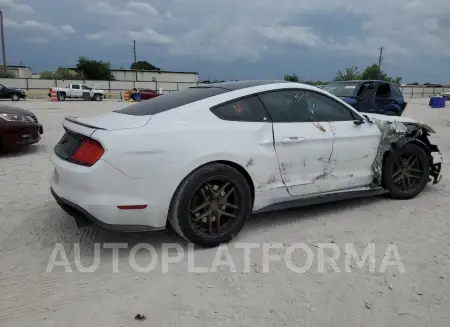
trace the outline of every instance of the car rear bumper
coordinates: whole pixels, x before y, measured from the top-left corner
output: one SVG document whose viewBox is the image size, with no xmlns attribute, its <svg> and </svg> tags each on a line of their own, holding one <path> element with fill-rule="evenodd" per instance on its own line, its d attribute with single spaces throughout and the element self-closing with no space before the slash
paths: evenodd
<svg viewBox="0 0 450 327">
<path fill-rule="evenodd" d="M 163 229 L 164 228 L 159 228 L 141 225 L 132 225 L 110 224 L 98 219 L 91 214 L 80 206 L 66 199 L 62 198 L 51 188 L 51 193 L 60 207 L 68 214 L 74 218 L 78 228 L 89 227 L 93 226 L 101 228 L 110 231 L 131 232 L 154 231 Z"/>
<path fill-rule="evenodd" d="M 63 209 L 76 219 L 79 225 L 96 225 L 108 230 L 133 231 L 150 231 L 164 229 L 167 221 L 167 210 L 163 200 L 152 194 L 152 184 L 146 180 L 130 178 L 103 160 L 98 161 L 93 167 L 87 167 L 74 164 L 53 155 L 52 160 L 55 166 L 51 182 L 52 194 Z M 147 205 L 142 209 L 131 209 L 127 210 L 119 209 L 118 206 L 131 206 L 133 205 Z"/>
</svg>

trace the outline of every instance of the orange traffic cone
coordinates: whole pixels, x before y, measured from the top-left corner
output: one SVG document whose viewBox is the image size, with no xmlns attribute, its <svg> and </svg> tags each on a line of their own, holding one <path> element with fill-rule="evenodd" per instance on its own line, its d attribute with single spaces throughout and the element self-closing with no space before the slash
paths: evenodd
<svg viewBox="0 0 450 327">
<path fill-rule="evenodd" d="M 50 93 L 51 93 L 50 101 L 53 102 L 58 102 L 57 93 L 57 92 L 52 89 Z"/>
</svg>

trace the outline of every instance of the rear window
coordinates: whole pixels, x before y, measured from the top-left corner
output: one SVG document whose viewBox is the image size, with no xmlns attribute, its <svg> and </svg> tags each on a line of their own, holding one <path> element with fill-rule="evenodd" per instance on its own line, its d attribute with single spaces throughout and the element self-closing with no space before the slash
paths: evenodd
<svg viewBox="0 0 450 327">
<path fill-rule="evenodd" d="M 403 98 L 403 95 L 400 89 L 397 85 L 391 84 L 391 96 L 395 98 Z"/>
<path fill-rule="evenodd" d="M 138 116 L 153 115 L 172 109 L 191 103 L 224 93 L 229 92 L 230 91 L 222 88 L 208 87 L 191 87 L 183 90 L 161 95 L 162 96 L 157 97 L 134 104 L 122 109 L 116 110 L 114 112 L 130 115 Z"/>
</svg>

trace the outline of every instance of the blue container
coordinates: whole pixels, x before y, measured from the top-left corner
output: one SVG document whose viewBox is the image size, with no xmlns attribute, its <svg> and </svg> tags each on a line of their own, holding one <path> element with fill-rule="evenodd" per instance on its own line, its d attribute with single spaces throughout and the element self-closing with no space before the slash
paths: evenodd
<svg viewBox="0 0 450 327">
<path fill-rule="evenodd" d="M 429 106 L 432 108 L 444 108 L 445 106 L 445 98 L 444 98 L 440 96 L 434 96 L 436 97 L 431 97 L 429 102 Z"/>
</svg>

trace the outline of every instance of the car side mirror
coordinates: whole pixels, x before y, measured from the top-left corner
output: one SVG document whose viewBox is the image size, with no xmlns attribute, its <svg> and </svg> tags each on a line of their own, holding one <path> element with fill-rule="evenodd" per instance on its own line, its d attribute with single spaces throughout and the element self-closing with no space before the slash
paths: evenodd
<svg viewBox="0 0 450 327">
<path fill-rule="evenodd" d="M 355 120 L 352 122 L 356 125 L 360 125 L 365 123 L 365 121 L 361 119 L 357 120 Z"/>
</svg>

